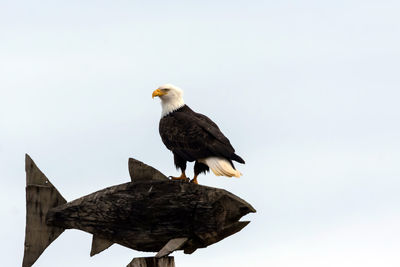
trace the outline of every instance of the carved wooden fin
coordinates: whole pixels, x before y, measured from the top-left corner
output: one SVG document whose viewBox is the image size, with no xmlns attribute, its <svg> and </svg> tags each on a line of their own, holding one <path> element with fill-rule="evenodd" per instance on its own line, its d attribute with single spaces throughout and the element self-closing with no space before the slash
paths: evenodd
<svg viewBox="0 0 400 267">
<path fill-rule="evenodd" d="M 114 242 L 109 240 L 105 239 L 102 238 L 97 235 L 93 235 L 92 244 L 90 255 L 91 256 L 93 256 L 107 249 L 112 245 L 114 244 Z"/>
<path fill-rule="evenodd" d="M 22 267 L 28 267 L 32 266 L 42 253 L 64 230 L 63 228 L 48 226 L 46 223 L 46 215 L 50 209 L 66 203 L 66 201 L 58 191 L 36 165 L 30 157 L 26 154 L 25 159 L 26 181 L 26 223 L 25 242 L 23 263 Z"/>
<path fill-rule="evenodd" d="M 130 176 L 131 176 L 131 181 L 134 182 L 140 181 L 157 180 L 163 181 L 168 179 L 167 177 L 156 169 L 142 162 L 132 158 L 129 158 L 128 164 Z"/>
<path fill-rule="evenodd" d="M 174 251 L 180 249 L 188 240 L 188 238 L 174 238 L 176 239 L 172 239 L 156 254 L 155 258 L 160 258 L 168 255 Z"/>
</svg>

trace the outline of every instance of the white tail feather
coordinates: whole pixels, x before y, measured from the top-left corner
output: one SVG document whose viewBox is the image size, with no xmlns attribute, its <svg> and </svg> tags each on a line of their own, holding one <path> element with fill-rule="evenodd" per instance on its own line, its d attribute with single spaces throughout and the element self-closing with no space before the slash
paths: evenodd
<svg viewBox="0 0 400 267">
<path fill-rule="evenodd" d="M 198 161 L 207 165 L 213 172 L 216 176 L 239 177 L 242 175 L 239 171 L 233 168 L 229 161 L 223 158 L 213 157 L 203 159 Z"/>
</svg>

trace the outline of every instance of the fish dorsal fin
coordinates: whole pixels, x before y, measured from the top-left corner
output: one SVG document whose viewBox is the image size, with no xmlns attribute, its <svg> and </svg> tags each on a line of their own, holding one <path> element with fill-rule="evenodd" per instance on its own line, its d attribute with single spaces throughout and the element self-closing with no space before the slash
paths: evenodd
<svg viewBox="0 0 400 267">
<path fill-rule="evenodd" d="M 174 251 L 180 249 L 188 240 L 188 238 L 174 238 L 176 239 L 172 239 L 156 254 L 155 258 L 160 258 L 168 255 Z"/>
<path fill-rule="evenodd" d="M 130 176 L 132 182 L 153 180 L 157 180 L 161 181 L 168 180 L 168 178 L 156 169 L 142 162 L 132 158 L 129 158 L 128 164 Z"/>
<path fill-rule="evenodd" d="M 114 244 L 114 242 L 100 237 L 97 235 L 93 235 L 92 244 L 90 255 L 91 256 L 93 256 L 109 248 L 110 246 Z"/>
</svg>

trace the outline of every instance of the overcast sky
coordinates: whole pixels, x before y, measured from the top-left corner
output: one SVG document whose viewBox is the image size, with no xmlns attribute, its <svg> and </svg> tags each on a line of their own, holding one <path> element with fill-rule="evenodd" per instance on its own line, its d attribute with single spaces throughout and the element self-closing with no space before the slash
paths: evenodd
<svg viewBox="0 0 400 267">
<path fill-rule="evenodd" d="M 239 233 L 205 249 L 186 256 L 181 251 L 173 253 L 177 267 L 224 266 L 269 266 L 273 267 L 368 266 L 399 266 L 400 236 L 400 106 L 400 4 L 395 1 L 139 1 L 15 1 L 1 0 L 0 5 L 0 161 L 1 194 L 0 247 L 3 266 L 22 266 L 25 220 L 25 187 L 24 154 L 28 153 L 68 201 L 103 188 L 129 181 L 127 162 L 129 157 L 134 157 L 157 168 L 167 175 L 177 175 L 171 154 L 162 143 L 157 130 L 161 109 L 158 99 L 151 99 L 151 92 L 163 83 L 173 83 L 183 89 L 185 102 L 195 110 L 207 115 L 217 123 L 247 164 L 237 166 L 244 175 L 239 180 L 209 175 L 199 177 L 200 184 L 224 188 L 245 199 L 257 209 L 257 213 L 245 217 L 253 222 Z M 35 265 L 39 267 L 104 266 L 124 267 L 134 258 L 153 254 L 134 251 L 116 244 L 99 255 L 90 258 L 91 234 L 76 230 L 67 230 L 44 252 Z M 187 175 L 192 176 L 191 164 Z"/>
</svg>

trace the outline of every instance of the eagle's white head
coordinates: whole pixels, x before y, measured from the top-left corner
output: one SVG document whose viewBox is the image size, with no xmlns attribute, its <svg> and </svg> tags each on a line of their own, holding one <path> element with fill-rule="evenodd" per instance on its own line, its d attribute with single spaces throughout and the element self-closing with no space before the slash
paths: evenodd
<svg viewBox="0 0 400 267">
<path fill-rule="evenodd" d="M 171 84 L 165 84 L 156 89 L 152 94 L 153 98 L 158 96 L 161 100 L 162 112 L 161 117 L 163 117 L 176 110 L 183 106 L 184 106 L 183 95 L 183 91 L 179 88 Z"/>
</svg>

